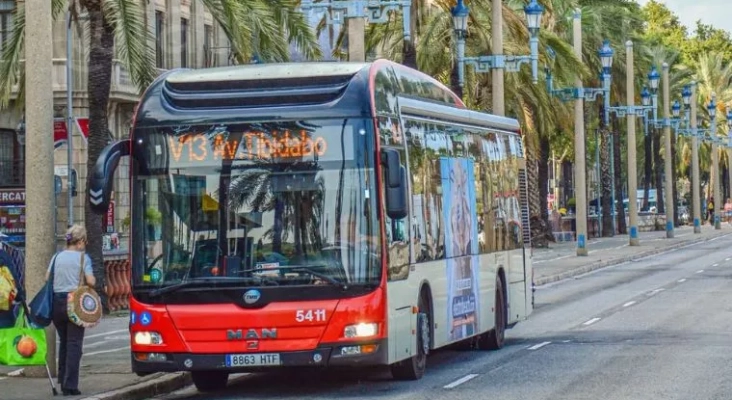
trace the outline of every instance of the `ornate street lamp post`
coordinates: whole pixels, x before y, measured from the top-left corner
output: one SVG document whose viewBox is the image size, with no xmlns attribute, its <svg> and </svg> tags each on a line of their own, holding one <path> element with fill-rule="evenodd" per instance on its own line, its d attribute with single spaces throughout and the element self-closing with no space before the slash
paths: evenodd
<svg viewBox="0 0 732 400">
<path fill-rule="evenodd" d="M 365 29 L 366 19 L 370 23 L 385 23 L 389 22 L 388 16 L 390 11 L 403 10 L 402 20 L 405 40 L 410 40 L 411 24 L 410 15 L 411 0 L 325 0 L 316 2 L 312 0 L 301 0 L 300 7 L 301 11 L 306 13 L 311 10 L 320 11 L 326 11 L 326 24 L 331 25 L 340 25 L 344 19 L 349 19 L 348 31 L 349 49 L 349 61 L 365 61 Z"/>
<path fill-rule="evenodd" d="M 456 6 L 452 8 L 453 27 L 457 40 L 457 53 L 459 84 L 462 88 L 464 81 L 465 65 L 472 65 L 477 73 L 487 73 L 494 69 L 504 69 L 509 72 L 518 72 L 523 63 L 531 62 L 533 79 L 534 83 L 538 83 L 538 38 L 541 19 L 544 9 L 536 0 L 531 0 L 524 10 L 530 35 L 530 55 L 509 55 L 497 54 L 473 57 L 465 57 L 465 41 L 467 37 L 468 29 L 469 8 L 463 4 L 463 0 L 458 0 Z"/>
<path fill-rule="evenodd" d="M 582 82 L 578 77 L 575 87 L 554 89 L 551 71 L 546 67 L 546 79 L 547 91 L 553 96 L 564 102 L 575 100 L 575 182 L 576 216 L 577 256 L 585 256 L 589 253 L 586 246 L 587 232 L 587 208 L 585 170 L 586 166 L 585 155 L 585 142 L 583 101 L 595 101 L 600 94 L 606 98 L 606 106 L 609 100 L 610 78 L 609 74 L 612 63 L 613 52 L 606 41 L 598 52 L 603 65 L 603 88 L 586 88 L 582 86 Z M 577 9 L 574 16 L 574 48 L 576 56 L 581 57 L 581 13 Z M 608 122 L 607 111 L 604 121 Z"/>
</svg>

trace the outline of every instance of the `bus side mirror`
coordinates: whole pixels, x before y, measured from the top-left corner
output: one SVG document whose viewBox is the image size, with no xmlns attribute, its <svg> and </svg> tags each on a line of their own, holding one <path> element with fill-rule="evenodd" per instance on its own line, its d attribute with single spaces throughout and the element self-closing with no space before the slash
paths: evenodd
<svg viewBox="0 0 732 400">
<path fill-rule="evenodd" d="M 92 210 L 99 214 L 106 213 L 108 209 L 114 181 L 114 175 L 121 157 L 130 155 L 130 149 L 131 141 L 127 139 L 108 144 L 102 151 L 93 168 L 90 172 L 89 189 L 88 187 L 89 200 Z"/>
<path fill-rule="evenodd" d="M 397 220 L 405 218 L 408 212 L 407 207 L 407 176 L 405 168 L 401 165 L 399 152 L 394 149 L 383 149 L 381 153 L 381 160 L 382 164 L 385 168 L 385 180 L 384 185 L 387 216 L 392 219 Z"/>
</svg>

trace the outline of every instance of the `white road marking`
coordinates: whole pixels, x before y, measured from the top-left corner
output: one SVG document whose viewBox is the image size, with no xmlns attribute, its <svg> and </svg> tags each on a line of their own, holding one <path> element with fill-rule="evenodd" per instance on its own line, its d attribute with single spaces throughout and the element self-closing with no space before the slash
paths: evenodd
<svg viewBox="0 0 732 400">
<path fill-rule="evenodd" d="M 716 263 L 711 266 L 716 267 L 720 264 Z"/>
<path fill-rule="evenodd" d="M 478 376 L 477 374 L 469 374 L 453 382 L 448 384 L 443 387 L 445 389 L 450 389 L 454 388 L 471 380 Z"/>
<path fill-rule="evenodd" d="M 583 325 L 587 326 L 592 324 L 600 320 L 602 318 L 596 317 L 595 317 L 583 323 Z"/>
<path fill-rule="evenodd" d="M 0 380 L 4 380 L 8 378 L 6 377 L 0 377 Z"/>
<path fill-rule="evenodd" d="M 681 278 L 683 279 L 680 279 L 676 282 L 681 283 L 682 283 L 686 281 L 686 278 Z"/>
<path fill-rule="evenodd" d="M 566 255 L 558 257 L 544 260 L 542 260 L 534 261 L 533 264 L 539 264 L 547 262 L 550 262 L 567 258 L 571 257 L 573 255 Z"/>
<path fill-rule="evenodd" d="M 647 294 L 647 296 L 652 296 L 660 292 L 666 290 L 663 288 L 660 288 L 656 289 Z"/>
<path fill-rule="evenodd" d="M 83 347 L 85 350 L 88 349 L 93 348 L 101 346 L 108 344 L 104 342 L 95 342 L 97 343 L 86 344 L 85 343 Z"/>
<path fill-rule="evenodd" d="M 527 349 L 529 350 L 537 350 L 551 343 L 550 341 L 546 341 L 532 346 Z"/>
<path fill-rule="evenodd" d="M 12 377 L 17 377 L 22 375 L 24 371 L 24 368 L 20 368 L 20 369 L 15 370 L 8 373 L 7 372 L 7 376 Z"/>
<path fill-rule="evenodd" d="M 90 335 L 85 335 L 85 339 L 107 336 L 112 335 L 118 333 L 129 332 L 129 329 L 125 329 L 123 330 L 118 330 L 107 332 Z"/>
<path fill-rule="evenodd" d="M 726 258 L 725 261 L 730 261 L 732 258 Z"/>
<path fill-rule="evenodd" d="M 95 343 L 84 344 L 84 349 L 92 348 L 101 346 L 106 345 L 108 345 L 110 341 L 129 341 L 129 336 L 124 335 L 126 336 L 114 336 L 104 337 L 104 341 L 94 342 Z"/>
<path fill-rule="evenodd" d="M 83 356 L 90 356 L 102 354 L 117 352 L 122 351 L 130 350 L 130 346 L 126 346 L 124 347 L 116 348 L 112 349 L 96 351 L 97 352 L 84 353 Z"/>
<path fill-rule="evenodd" d="M 699 274 L 704 272 L 703 268 L 702 270 L 699 270 L 695 273 Z"/>
<path fill-rule="evenodd" d="M 637 302 L 635 301 L 630 301 L 626 303 L 622 306 L 624 307 L 628 307 L 631 306 Z"/>
</svg>

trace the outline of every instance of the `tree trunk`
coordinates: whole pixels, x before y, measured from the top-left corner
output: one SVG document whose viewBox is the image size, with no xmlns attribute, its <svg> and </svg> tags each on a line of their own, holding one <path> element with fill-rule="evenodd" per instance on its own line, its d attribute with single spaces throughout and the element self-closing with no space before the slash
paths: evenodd
<svg viewBox="0 0 732 400">
<path fill-rule="evenodd" d="M 539 178 L 539 201 L 541 205 L 540 211 L 541 225 L 543 232 L 541 233 L 547 241 L 554 242 L 554 234 L 552 231 L 552 225 L 550 220 L 549 222 L 549 203 L 546 201 L 549 194 L 549 155 L 551 151 L 551 146 L 549 143 L 549 138 L 543 135 L 539 138 L 539 160 L 537 173 Z"/>
<path fill-rule="evenodd" d="M 413 38 L 410 40 L 403 40 L 403 65 L 414 69 L 418 69 L 417 64 L 417 58 L 415 46 L 411 40 L 415 40 Z"/>
<path fill-rule="evenodd" d="M 419 28 L 423 25 L 420 17 L 421 11 L 421 4 L 420 0 L 411 0 L 410 15 L 409 15 L 411 24 L 410 29 L 411 31 L 410 40 L 403 40 L 403 51 L 402 64 L 413 69 L 418 69 L 416 49 L 417 39 L 420 33 Z"/>
<path fill-rule="evenodd" d="M 611 165 L 610 160 L 610 148 L 611 150 L 610 140 L 611 136 L 609 131 L 604 127 L 600 132 L 601 139 L 599 145 L 601 146 L 600 151 L 600 173 L 602 220 L 602 237 L 610 237 L 614 236 L 614 232 L 612 218 L 612 190 L 613 186 Z"/>
<path fill-rule="evenodd" d="M 661 146 L 662 144 L 660 130 L 653 128 L 652 131 L 654 152 L 653 150 L 654 164 L 654 176 L 656 192 L 656 210 L 658 214 L 663 214 L 665 211 L 663 184 L 664 179 L 663 175 L 664 169 L 664 163 L 660 153 Z"/>
<path fill-rule="evenodd" d="M 568 205 L 570 199 L 575 198 L 574 187 L 573 163 L 571 161 L 563 160 L 561 164 L 562 173 L 561 171 L 562 179 L 561 183 L 562 187 L 562 199 L 561 206 L 566 208 L 568 213 L 570 210 L 575 213 L 575 208 Z"/>
<path fill-rule="evenodd" d="M 653 167 L 652 136 L 646 129 L 644 137 L 644 151 L 645 155 L 644 164 L 644 186 L 643 205 L 641 210 L 649 211 L 649 191 L 652 185 Z"/>
<path fill-rule="evenodd" d="M 676 138 L 674 138 L 674 133 L 672 132 L 671 148 L 672 164 L 672 175 L 673 189 L 672 187 L 673 204 L 674 226 L 679 227 L 680 225 L 678 207 L 679 200 L 678 185 L 677 186 L 678 178 L 677 147 Z"/>
<path fill-rule="evenodd" d="M 599 152 L 601 196 L 602 220 L 602 236 L 606 237 L 610 237 L 614 236 L 614 232 L 612 220 L 612 190 L 613 186 L 610 158 L 610 133 L 604 121 L 604 108 L 602 102 L 598 102 L 600 111 L 599 115 L 600 129 L 600 140 L 598 145 L 601 146 Z"/>
<path fill-rule="evenodd" d="M 547 199 L 549 192 L 548 178 L 549 176 L 549 162 L 551 149 L 550 146 L 549 138 L 543 135 L 539 138 L 540 142 L 540 159 L 538 163 L 539 195 L 539 199 L 541 203 L 541 218 L 544 222 L 544 234 L 548 241 L 555 242 L 552 230 L 552 226 L 549 220 L 548 203 Z"/>
<path fill-rule="evenodd" d="M 114 41 L 113 27 L 104 18 L 100 3 L 92 1 L 84 5 L 88 12 L 89 18 L 89 39 L 88 84 L 89 124 L 87 171 L 91 171 L 104 147 L 108 144 L 109 138 L 108 108 L 112 74 L 113 47 Z M 105 290 L 106 282 L 106 274 L 104 264 L 102 244 L 103 244 L 102 215 L 94 213 L 91 209 L 87 190 L 87 198 L 85 204 L 85 222 L 88 235 L 87 251 L 93 263 L 93 270 L 96 281 L 96 290 L 101 297 L 105 314 L 109 312 L 108 301 Z M 91 175 L 87 175 L 87 187 L 89 187 Z"/>
<path fill-rule="evenodd" d="M 547 247 L 548 243 L 547 230 L 551 231 L 551 228 L 547 229 L 547 220 L 542 219 L 542 208 L 546 209 L 546 195 L 543 202 L 541 196 L 539 172 L 539 163 L 541 159 L 538 134 L 536 128 L 533 113 L 529 106 L 520 100 L 520 106 L 525 117 L 525 123 L 527 128 L 524 132 L 524 140 L 523 140 L 526 164 L 526 172 L 530 226 L 532 247 Z"/>
<path fill-rule="evenodd" d="M 463 88 L 459 84 L 458 64 L 456 58 L 453 62 L 453 66 L 451 70 L 450 79 L 450 86 L 452 90 L 459 98 L 463 99 Z"/>
<path fill-rule="evenodd" d="M 614 135 L 613 145 L 614 147 L 614 161 L 615 183 L 614 181 L 616 201 L 618 204 L 613 206 L 617 211 L 616 215 L 617 227 L 618 234 L 627 234 L 627 226 L 625 216 L 623 188 L 623 183 L 624 181 L 622 173 L 623 160 L 622 153 L 622 136 L 620 133 L 619 120 L 617 116 L 613 115 L 612 123 L 613 127 L 612 135 Z"/>
</svg>

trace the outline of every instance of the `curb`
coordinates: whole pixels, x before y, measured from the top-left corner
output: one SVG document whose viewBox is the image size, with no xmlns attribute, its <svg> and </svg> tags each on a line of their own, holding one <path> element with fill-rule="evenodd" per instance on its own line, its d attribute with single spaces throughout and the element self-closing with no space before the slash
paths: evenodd
<svg viewBox="0 0 732 400">
<path fill-rule="evenodd" d="M 621 264 L 655 255 L 661 254 L 703 242 L 732 235 L 732 233 L 727 233 L 722 235 L 712 237 L 695 239 L 677 243 L 667 247 L 658 248 L 642 252 L 632 255 L 604 261 L 602 260 L 567 271 L 561 273 L 539 278 L 534 281 L 534 287 L 541 286 L 561 281 L 591 272 L 600 269 Z"/>
<path fill-rule="evenodd" d="M 84 398 L 80 400 L 144 400 L 162 394 L 166 394 L 183 388 L 192 384 L 191 373 L 184 372 L 178 373 L 163 374 L 158 377 L 132 385 L 118 389 Z"/>
</svg>

